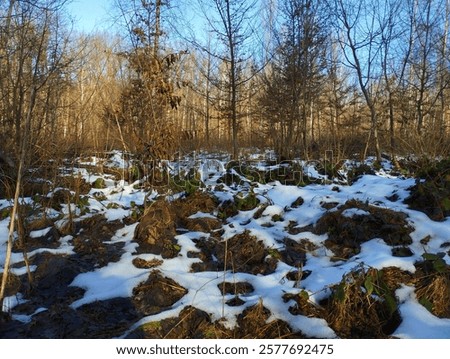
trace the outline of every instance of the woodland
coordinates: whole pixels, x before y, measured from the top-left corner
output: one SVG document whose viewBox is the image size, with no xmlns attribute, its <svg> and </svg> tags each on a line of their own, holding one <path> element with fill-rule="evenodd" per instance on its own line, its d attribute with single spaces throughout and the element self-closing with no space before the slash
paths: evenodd
<svg viewBox="0 0 450 359">
<path fill-rule="evenodd" d="M 100 232 L 90 234 L 101 238 L 105 231 L 111 235 L 121 227 L 144 222 L 147 214 L 181 225 L 190 222 L 176 211 L 185 209 L 187 218 L 194 215 L 186 209 L 164 208 L 155 193 L 166 199 L 178 191 L 200 211 L 223 216 L 214 230 L 226 225 L 226 218 L 238 218 L 242 211 L 268 210 L 276 196 L 265 205 L 262 188 L 273 180 L 298 188 L 317 182 L 327 185 L 355 184 L 359 176 L 381 174 L 413 179 L 410 196 L 385 193 L 392 201 L 403 200 L 435 222 L 446 223 L 450 210 L 450 45 L 449 40 L 450 0 L 111 0 L 109 25 L 102 30 L 88 34 L 78 31 L 67 8 L 69 0 L 0 0 L 0 227 L 4 234 L 0 303 L 6 336 L 35 337 L 37 332 L 16 326 L 4 306 L 4 299 L 20 292 L 31 298 L 39 283 L 32 272 L 44 259 L 27 255 L 36 246 L 30 233 L 51 226 L 57 242 L 70 235 L 73 243 L 92 227 Z M 110 201 L 109 176 L 124 182 L 144 194 L 139 200 L 119 204 L 132 213 L 116 227 L 117 222 L 83 217 L 94 211 L 92 201 Z M 449 254 L 439 252 L 422 258 L 418 268 L 430 279 L 430 264 L 440 281 L 442 310 L 437 314 L 432 308 L 439 300 L 422 295 L 420 303 L 440 318 L 448 318 L 450 293 Z M 397 329 L 401 320 L 397 310 L 389 311 L 386 331 L 381 323 L 373 332 L 353 331 L 341 327 L 346 320 L 334 312 L 327 319 L 338 337 L 386 337 Z M 350 207 L 364 212 L 403 236 L 404 217 L 380 212 L 367 202 L 338 202 L 322 210 L 332 210 L 340 203 L 339 214 Z M 176 242 L 178 228 L 167 232 L 163 224 L 151 222 L 150 226 L 172 238 L 156 251 L 136 226 L 134 241 L 142 241 L 140 250 L 170 258 L 167 248 L 183 253 L 183 246 Z M 330 227 L 345 231 L 345 224 L 316 219 L 301 229 L 287 226 L 282 232 L 294 237 L 302 231 L 322 235 Z M 305 288 L 298 294 L 287 294 L 286 301 L 297 301 L 297 315 L 321 316 Z M 374 292 L 375 269 L 352 272 L 355 285 Z M 347 260 L 360 252 L 361 247 L 337 242 L 338 258 Z M 283 240 L 284 257 L 290 244 L 303 254 L 322 246 L 314 235 L 316 247 Z M 19 252 L 28 270 L 18 276 L 8 269 Z M 415 236 L 411 242 L 387 242 L 403 254 L 410 243 L 433 243 Z M 225 325 L 216 336 L 244 337 L 252 334 L 241 321 L 242 332 L 230 333 Z M 139 319 L 133 316 L 125 326 L 111 332 L 97 331 L 97 336 L 118 336 Z M 262 169 L 244 162 L 270 152 Z M 196 243 L 209 257 L 227 249 Z M 262 243 L 243 230 L 236 243 Z M 255 304 L 250 313 L 267 318 L 269 314 L 262 304 Z M 217 192 L 202 198 L 211 186 L 216 192 L 220 182 L 230 198 Z M 88 182 L 83 169 L 107 176 Z M 276 212 L 267 228 L 284 222 L 281 212 Z M 450 239 L 437 236 L 435 250 L 446 247 Z M 202 271 L 227 270 L 227 255 L 218 268 L 204 267 Z M 60 215 L 70 219 L 70 227 L 56 227 Z M 151 272 L 146 284 L 161 283 L 157 272 Z M 119 157 L 121 165 L 109 166 L 104 163 L 113 156 Z M 136 283 L 132 296 L 136 299 L 145 285 Z M 270 166 L 283 166 L 283 176 L 274 175 Z M 334 337 L 320 331 L 300 336 Z M 51 207 L 59 212 L 53 220 L 45 210 Z M 205 165 L 217 167 L 207 179 Z M 298 269 L 301 261 L 281 260 Z M 393 297 L 380 290 L 378 294 L 388 302 Z M 199 159 L 202 165 L 186 166 L 186 162 Z M 160 335 L 147 327 L 147 338 Z M 283 335 L 292 335 L 292 328 L 283 327 Z M 404 273 L 395 272 L 396 280 L 404 280 Z M 182 186 L 180 168 L 187 169 Z M 84 274 L 95 267 L 85 268 L 75 270 Z M 277 336 L 273 327 L 264 336 Z M 200 232 L 215 233 L 212 228 L 201 228 Z M 212 183 L 210 178 L 220 174 L 220 181 Z M 378 233 L 375 225 L 364 230 Z M 111 255 L 100 267 L 114 261 Z M 165 277 L 167 287 L 177 286 Z M 292 200 L 288 208 L 301 207 Z M 69 296 L 80 298 L 82 294 L 70 292 Z M 189 337 L 193 333 L 179 333 L 179 337 Z M 423 283 L 419 273 L 413 281 Z M 325 230 L 309 227 L 322 224 Z M 73 337 L 81 336 L 81 332 L 70 332 Z M 146 269 L 162 265 L 154 262 Z M 222 235 L 216 240 L 229 241 Z M 193 310 L 184 308 L 189 317 Z"/>
</svg>

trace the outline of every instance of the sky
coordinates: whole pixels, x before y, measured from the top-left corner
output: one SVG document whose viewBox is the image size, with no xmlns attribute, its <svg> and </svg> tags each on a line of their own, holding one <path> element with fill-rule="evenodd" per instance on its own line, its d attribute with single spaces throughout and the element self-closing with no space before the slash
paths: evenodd
<svg viewBox="0 0 450 359">
<path fill-rule="evenodd" d="M 73 0 L 71 4 L 68 5 L 68 10 L 75 21 L 75 27 L 81 31 L 88 33 L 96 30 L 100 30 L 108 25 L 108 10 L 114 0 Z"/>
</svg>

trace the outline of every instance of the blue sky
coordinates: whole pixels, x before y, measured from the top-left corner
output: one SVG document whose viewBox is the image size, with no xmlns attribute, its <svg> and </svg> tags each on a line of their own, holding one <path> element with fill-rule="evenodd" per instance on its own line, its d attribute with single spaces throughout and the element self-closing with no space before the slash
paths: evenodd
<svg viewBox="0 0 450 359">
<path fill-rule="evenodd" d="M 105 28 L 108 24 L 109 17 L 108 16 L 108 10 L 112 4 L 114 0 L 73 0 L 71 4 L 68 6 L 68 10 L 75 19 L 76 22 L 75 25 L 80 31 L 89 32 L 93 31 L 93 30 Z"/>
</svg>

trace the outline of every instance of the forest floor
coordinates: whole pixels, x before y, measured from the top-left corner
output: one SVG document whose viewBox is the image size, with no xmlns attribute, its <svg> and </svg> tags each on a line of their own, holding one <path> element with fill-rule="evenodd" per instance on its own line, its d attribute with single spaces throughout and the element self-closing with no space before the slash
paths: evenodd
<svg viewBox="0 0 450 359">
<path fill-rule="evenodd" d="M 364 163 L 348 160 L 335 165 L 322 161 L 294 161 L 278 163 L 272 159 L 269 152 L 250 155 L 241 161 L 229 161 L 227 154 L 204 153 L 157 165 L 144 179 L 142 170 L 118 151 L 101 156 L 79 158 L 58 168 L 52 180 L 39 169 L 29 172 L 27 187 L 29 194 L 21 199 L 19 224 L 13 251 L 11 271 L 0 324 L 0 338 L 450 338 L 450 160 L 417 164 L 414 160 L 401 160 L 401 171 L 386 160 L 379 165 L 369 158 Z M 12 201 L 0 198 L 0 274 L 5 260 Z"/>
</svg>

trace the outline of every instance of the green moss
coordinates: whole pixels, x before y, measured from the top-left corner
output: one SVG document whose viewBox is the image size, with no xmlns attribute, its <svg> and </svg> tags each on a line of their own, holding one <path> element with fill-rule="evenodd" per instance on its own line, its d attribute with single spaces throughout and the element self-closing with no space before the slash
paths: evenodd
<svg viewBox="0 0 450 359">
<path fill-rule="evenodd" d="M 104 179 L 100 177 L 99 177 L 92 183 L 92 187 L 96 189 L 103 189 L 107 187 Z"/>
<path fill-rule="evenodd" d="M 284 220 L 282 216 L 278 214 L 276 214 L 272 216 L 272 221 L 275 222 L 280 222 Z"/>
<path fill-rule="evenodd" d="M 106 209 L 116 209 L 120 208 L 120 205 L 114 202 L 109 202 L 111 203 L 108 203 L 106 207 L 108 208 Z"/>
<path fill-rule="evenodd" d="M 103 201 L 107 200 L 107 198 L 105 194 L 101 192 L 95 192 L 93 195 L 95 199 L 99 201 Z"/>
<path fill-rule="evenodd" d="M 155 322 L 150 322 L 142 325 L 141 328 L 141 329 L 146 330 L 151 330 L 151 331 L 160 329 L 162 326 L 160 321 L 153 321 Z"/>
<path fill-rule="evenodd" d="M 443 210 L 447 212 L 450 211 L 450 197 L 446 197 L 441 200 L 441 206 Z"/>
<path fill-rule="evenodd" d="M 134 165 L 135 166 L 132 166 L 128 169 L 129 181 L 133 182 L 137 180 L 142 178 L 141 173 L 141 172 L 138 166 Z"/>
<path fill-rule="evenodd" d="M 282 260 L 281 259 L 282 257 L 280 253 L 277 249 L 271 248 L 268 249 L 268 254 L 272 257 L 276 259 Z"/>
<path fill-rule="evenodd" d="M 10 216 L 10 213 L 11 211 L 9 207 L 5 208 L 0 211 L 0 220 L 1 220 L 5 219 Z"/>
<path fill-rule="evenodd" d="M 260 202 L 256 196 L 257 195 L 253 192 L 249 192 L 247 195 L 237 194 L 234 198 L 237 210 L 246 211 L 251 210 L 257 207 Z"/>
</svg>

